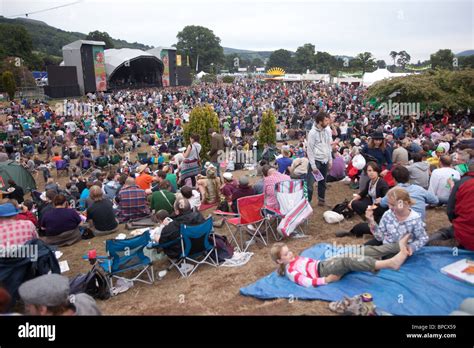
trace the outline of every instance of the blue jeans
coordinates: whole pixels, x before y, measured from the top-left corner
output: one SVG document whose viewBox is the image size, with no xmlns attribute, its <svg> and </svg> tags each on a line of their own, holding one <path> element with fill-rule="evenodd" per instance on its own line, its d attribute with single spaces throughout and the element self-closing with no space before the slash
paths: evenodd
<svg viewBox="0 0 474 348">
<path fill-rule="evenodd" d="M 324 179 L 318 182 L 318 199 L 321 203 L 325 201 L 326 182 L 328 167 L 328 163 L 323 163 L 315 160 L 317 168 L 321 173 Z M 313 193 L 314 188 L 313 187 L 316 180 L 315 179 L 312 172 L 313 170 L 310 163 L 308 166 L 307 182 L 308 198 L 309 203 L 312 201 Z"/>
</svg>

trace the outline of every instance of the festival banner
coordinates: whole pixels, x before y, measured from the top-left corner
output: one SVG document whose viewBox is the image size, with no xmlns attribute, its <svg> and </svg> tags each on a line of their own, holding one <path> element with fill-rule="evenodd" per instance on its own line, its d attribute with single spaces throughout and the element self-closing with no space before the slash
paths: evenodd
<svg viewBox="0 0 474 348">
<path fill-rule="evenodd" d="M 164 68 L 162 77 L 163 87 L 166 87 L 170 86 L 170 75 L 169 58 L 168 51 L 166 50 L 162 50 L 160 54 L 160 57 L 164 65 Z"/>
<path fill-rule="evenodd" d="M 96 91 L 106 91 L 107 87 L 106 76 L 105 63 L 104 48 L 101 46 L 93 46 L 94 67 L 96 86 Z"/>
</svg>

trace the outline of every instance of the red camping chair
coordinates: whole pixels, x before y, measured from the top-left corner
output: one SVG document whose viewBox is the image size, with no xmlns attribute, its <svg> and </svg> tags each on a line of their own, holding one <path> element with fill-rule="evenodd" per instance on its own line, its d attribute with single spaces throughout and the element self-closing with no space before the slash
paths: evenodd
<svg viewBox="0 0 474 348">
<path fill-rule="evenodd" d="M 267 243 L 264 237 L 264 231 L 262 235 L 262 230 L 266 220 L 262 213 L 262 210 L 264 206 L 264 194 L 260 194 L 239 198 L 237 201 L 237 205 L 238 213 L 236 214 L 231 212 L 229 213 L 218 210 L 214 211 L 215 215 L 226 217 L 225 224 L 230 233 L 233 240 L 239 250 L 245 252 L 255 239 L 260 239 L 266 247 Z M 244 247 L 244 230 L 251 236 L 250 240 L 247 243 Z M 237 243 L 236 234 L 240 235 L 240 243 Z M 248 225 L 254 225 L 255 230 L 248 229 Z M 236 228 L 235 235 L 230 226 L 234 226 Z"/>
</svg>

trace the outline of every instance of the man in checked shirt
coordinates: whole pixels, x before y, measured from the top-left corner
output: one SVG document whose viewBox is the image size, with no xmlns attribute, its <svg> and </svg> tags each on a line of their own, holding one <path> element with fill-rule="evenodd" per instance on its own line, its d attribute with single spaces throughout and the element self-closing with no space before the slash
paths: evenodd
<svg viewBox="0 0 474 348">
<path fill-rule="evenodd" d="M 16 220 L 15 217 L 20 212 L 13 203 L 3 200 L 4 204 L 0 204 L 0 247 L 5 250 L 7 248 L 24 244 L 30 240 L 38 238 L 38 234 L 34 225 L 30 220 Z"/>
</svg>

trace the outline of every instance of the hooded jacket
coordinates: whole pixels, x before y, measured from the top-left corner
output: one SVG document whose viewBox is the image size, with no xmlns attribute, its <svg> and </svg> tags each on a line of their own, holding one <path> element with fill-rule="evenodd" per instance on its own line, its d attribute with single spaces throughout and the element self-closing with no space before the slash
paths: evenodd
<svg viewBox="0 0 474 348">
<path fill-rule="evenodd" d="M 415 184 L 420 186 L 424 188 L 424 189 L 428 189 L 429 185 L 429 171 L 428 171 L 430 167 L 429 163 L 425 162 L 416 162 L 406 167 L 409 171 L 410 177 L 409 181 L 411 184 Z"/>
<path fill-rule="evenodd" d="M 308 140 L 307 153 L 310 164 L 313 169 L 317 168 L 315 162 L 318 161 L 324 163 L 328 163 L 332 162 L 331 145 L 331 137 L 325 128 L 318 128 L 316 124 L 314 124 L 311 130 L 308 134 Z"/>
<path fill-rule="evenodd" d="M 181 224 L 193 226 L 198 225 L 206 221 L 200 212 L 191 211 L 175 217 L 174 217 L 172 222 L 163 228 L 160 239 L 160 244 L 163 244 L 177 240 L 180 238 L 180 228 Z M 163 249 L 168 257 L 172 258 L 176 258 L 180 256 L 181 252 L 181 243 L 174 243 L 171 247 Z"/>
</svg>

